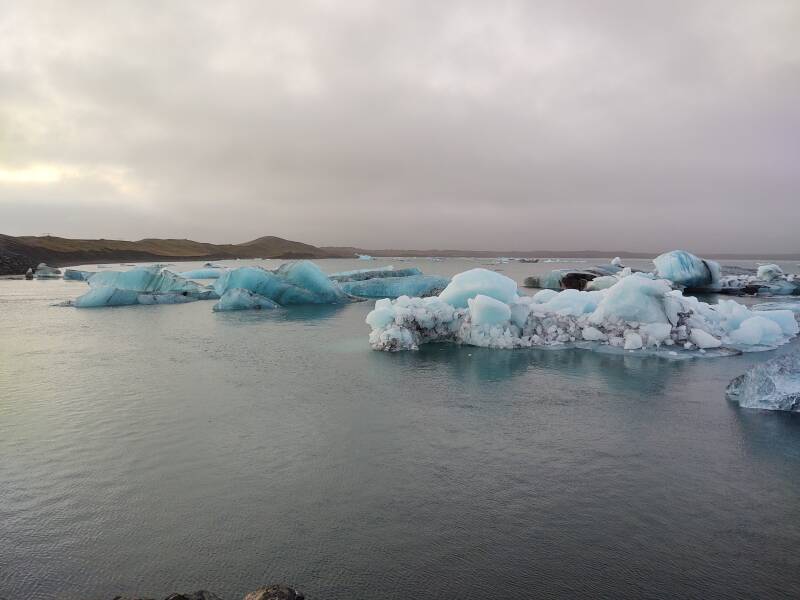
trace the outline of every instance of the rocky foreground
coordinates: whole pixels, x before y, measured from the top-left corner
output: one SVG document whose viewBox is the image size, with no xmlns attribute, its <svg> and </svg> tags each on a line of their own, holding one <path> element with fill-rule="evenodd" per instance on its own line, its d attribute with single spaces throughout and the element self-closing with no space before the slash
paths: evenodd
<svg viewBox="0 0 800 600">
<path fill-rule="evenodd" d="M 243 600 L 304 600 L 305 596 L 293 588 L 283 585 L 275 585 L 267 587 L 260 588 L 245 595 Z M 212 592 L 204 590 L 186 594 L 182 593 L 175 593 L 168 596 L 163 600 L 224 600 Z M 136 596 L 117 596 L 112 600 L 156 600 L 153 598 L 148 598 Z"/>
</svg>

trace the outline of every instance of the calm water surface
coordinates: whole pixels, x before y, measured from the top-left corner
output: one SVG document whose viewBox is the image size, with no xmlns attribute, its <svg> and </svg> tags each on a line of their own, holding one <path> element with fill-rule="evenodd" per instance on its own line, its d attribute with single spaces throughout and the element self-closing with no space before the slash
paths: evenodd
<svg viewBox="0 0 800 600">
<path fill-rule="evenodd" d="M 84 292 L 84 283 L 56 281 L 0 281 L 0 597 L 9 599 L 107 599 L 122 593 L 162 597 L 173 591 L 206 588 L 232 600 L 264 583 L 286 581 L 315 599 L 498 598 L 800 598 L 800 417 L 740 409 L 724 400 L 724 389 L 731 378 L 777 352 L 730 358 L 680 361 L 569 350 L 496 351 L 464 347 L 429 346 L 417 353 L 383 354 L 369 350 L 364 318 L 373 303 L 214 315 L 211 303 L 84 310 L 50 306 Z M 451 274 L 477 265 L 465 260 L 394 262 L 397 267 L 418 264 L 428 273 Z M 560 265 L 513 264 L 497 266 L 516 279 Z M 328 272 L 370 264 L 331 260 L 318 263 Z"/>
</svg>

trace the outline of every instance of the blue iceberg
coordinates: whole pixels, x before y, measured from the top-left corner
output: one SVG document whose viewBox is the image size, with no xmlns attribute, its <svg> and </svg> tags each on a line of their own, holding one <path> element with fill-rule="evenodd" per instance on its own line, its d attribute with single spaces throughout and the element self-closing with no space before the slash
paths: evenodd
<svg viewBox="0 0 800 600">
<path fill-rule="evenodd" d="M 85 271 L 73 269 L 65 269 L 63 277 L 64 280 L 81 281 L 87 281 L 96 272 L 89 271 Z"/>
<path fill-rule="evenodd" d="M 280 306 L 272 300 L 243 288 L 233 288 L 228 290 L 223 294 L 218 302 L 213 307 L 213 311 L 259 310 L 279 308 Z"/>
<path fill-rule="evenodd" d="M 333 281 L 311 261 L 299 261 L 285 264 L 275 271 L 266 270 L 260 267 L 244 267 L 227 271 L 215 282 L 214 288 L 221 298 L 229 289 L 242 288 L 274 301 L 281 305 L 314 304 L 339 304 L 348 302 L 353 299 L 345 293 L 337 283 Z"/>
<path fill-rule="evenodd" d="M 214 290 L 199 285 L 167 270 L 162 270 L 161 266 L 154 266 L 134 268 L 128 271 L 105 271 L 91 274 L 87 281 L 90 288 L 88 292 L 75 300 L 72 305 L 81 308 L 143 304 L 175 304 L 218 297 Z"/>
<path fill-rule="evenodd" d="M 717 262 L 703 259 L 683 250 L 675 250 L 660 255 L 653 260 L 658 277 L 671 281 L 674 285 L 685 288 L 713 289 L 719 286 L 720 276 L 720 266 Z"/>
<path fill-rule="evenodd" d="M 364 298 L 397 298 L 404 295 L 408 296 L 425 297 L 439 294 L 449 284 L 449 279 L 442 277 L 421 275 L 398 277 L 378 278 L 350 281 L 345 281 L 339 284 L 343 291 L 351 295 Z"/>
</svg>

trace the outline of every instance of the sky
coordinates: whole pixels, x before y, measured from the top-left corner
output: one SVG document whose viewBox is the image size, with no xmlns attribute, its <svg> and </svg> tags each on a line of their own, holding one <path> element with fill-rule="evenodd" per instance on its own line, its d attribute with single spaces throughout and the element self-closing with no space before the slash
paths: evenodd
<svg viewBox="0 0 800 600">
<path fill-rule="evenodd" d="M 269 1 L 205 2 L 4 0 L 0 5 L 0 234 L 99 238 L 173 237 L 221 243 L 275 235 L 319 245 L 354 245 L 369 248 L 692 250 L 698 252 L 797 252 L 800 217 L 800 4 L 797 0 L 551 1 Z"/>
</svg>

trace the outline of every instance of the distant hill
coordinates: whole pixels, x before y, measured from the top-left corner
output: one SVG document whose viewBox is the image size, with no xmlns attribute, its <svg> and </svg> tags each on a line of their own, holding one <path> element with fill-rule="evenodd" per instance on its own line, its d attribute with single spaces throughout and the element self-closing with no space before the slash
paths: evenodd
<svg viewBox="0 0 800 600">
<path fill-rule="evenodd" d="M 210 260 L 269 258 L 298 259 L 351 258 L 359 253 L 379 257 L 413 257 L 436 256 L 447 257 L 466 256 L 475 257 L 598 258 L 618 256 L 625 258 L 652 258 L 660 252 L 601 251 L 595 250 L 563 251 L 553 250 L 511 251 L 504 250 L 392 249 L 367 249 L 355 247 L 320 247 L 272 236 L 266 236 L 238 244 L 213 244 L 184 239 L 164 239 L 148 238 L 136 241 L 96 239 L 73 239 L 50 236 L 26 236 L 16 237 L 0 234 L 0 275 L 20 274 L 42 262 L 58 267 L 82 264 L 128 262 Z M 800 254 L 757 256 L 750 254 L 702 254 L 708 259 L 739 259 L 800 260 Z"/>
<path fill-rule="evenodd" d="M 57 267 L 91 263 L 139 262 L 175 260 L 220 260 L 240 258 L 282 258 L 289 259 L 310 258 L 315 259 L 335 257 L 343 255 L 326 251 L 311 245 L 272 236 L 267 236 L 239 244 L 213 244 L 184 239 L 157 239 L 151 238 L 135 241 L 96 239 L 73 239 L 50 236 L 35 237 L 31 236 L 14 237 L 0 234 L 0 275 L 20 274 L 42 262 Z"/>
<path fill-rule="evenodd" d="M 611 258 L 611 257 L 652 259 L 665 251 L 678 248 L 667 248 L 659 251 L 647 252 L 637 252 L 618 250 L 533 250 L 525 251 L 491 250 L 414 249 L 367 249 L 355 247 L 323 246 L 319 249 L 338 256 L 352 256 L 359 254 L 377 257 L 467 257 L 490 258 L 498 257 L 521 258 Z M 714 254 L 700 253 L 703 258 L 723 260 L 748 259 L 765 259 L 783 261 L 800 260 L 800 253 L 772 255 L 758 255 L 743 253 L 737 254 L 731 253 L 727 254 L 721 253 Z"/>
</svg>

